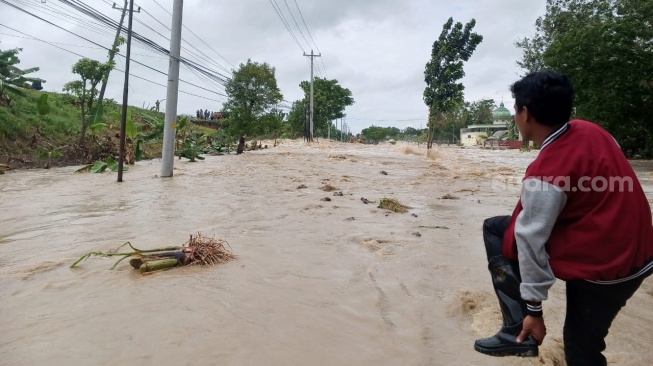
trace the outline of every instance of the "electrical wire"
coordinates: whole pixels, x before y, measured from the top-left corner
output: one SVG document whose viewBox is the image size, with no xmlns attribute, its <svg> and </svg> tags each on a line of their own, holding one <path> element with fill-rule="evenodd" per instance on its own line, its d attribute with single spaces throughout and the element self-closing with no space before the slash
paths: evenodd
<svg viewBox="0 0 653 366">
<path fill-rule="evenodd" d="M 96 11 L 84 3 L 76 0 L 58 0 L 61 2 L 84 14 L 89 16 L 117 30 L 119 25 L 114 21 L 103 14 Z M 223 75 L 212 71 L 196 63 L 184 58 L 180 58 L 180 62 L 184 63 L 216 81 L 226 85 L 227 78 Z M 169 56 L 169 51 L 137 33 L 132 32 L 132 38 L 137 42 L 139 42 L 149 49 L 167 56 Z M 45 22 L 81 38 L 89 42 L 99 46 L 109 51 L 109 49 L 92 41 L 87 38 L 72 32 L 66 29 L 44 19 L 36 15 L 5 0 L 0 1 L 37 18 Z M 127 32 L 123 27 L 122 30 L 123 34 Z M 134 60 L 135 64 L 140 62 Z"/>
<path fill-rule="evenodd" d="M 210 49 L 231 66 L 235 69 L 236 67 L 228 60 L 222 55 L 209 45 L 200 37 L 196 34 L 189 28 L 182 24 L 182 26 L 192 34 L 198 39 L 206 46 Z M 152 1 L 171 16 L 172 16 L 172 13 L 171 13 L 166 9 L 162 6 L 156 0 L 152 0 Z"/>
<path fill-rule="evenodd" d="M 304 53 L 306 52 L 304 48 L 303 48 L 287 22 L 276 0 L 269 0 L 275 11 L 290 34 L 298 46 Z"/>
<path fill-rule="evenodd" d="M 63 48 L 58 46 L 51 42 L 43 40 L 37 37 L 32 36 L 23 32 L 0 23 L 0 26 L 4 27 L 21 34 L 31 38 L 31 39 L 39 41 L 60 49 L 83 58 L 89 58 L 72 51 Z M 200 89 L 222 96 L 226 96 L 226 95 L 197 85 L 181 79 L 179 81 Z M 144 66 L 152 70 L 162 74 L 167 75 L 167 74 L 146 65 Z M 123 54 L 118 53 L 116 54 L 125 57 Z M 120 71 L 124 73 L 125 72 L 117 69 L 116 70 Z M 0 1 L 4 2 L 4 0 L 0 0 Z M 107 48 L 101 47 L 107 50 Z M 157 84 L 164 86 L 163 84 Z M 130 74 L 130 76 L 134 74 Z M 142 77 L 138 77 L 142 79 Z M 187 92 L 184 93 L 188 94 Z"/>
<path fill-rule="evenodd" d="M 317 44 L 313 38 L 307 25 L 297 0 L 294 0 L 296 6 L 299 12 L 300 16 L 310 38 L 313 42 L 317 50 L 320 55 L 322 53 L 319 48 Z M 324 69 L 325 74 L 328 79 L 328 74 L 322 57 L 320 57 L 320 60 Z"/>
</svg>

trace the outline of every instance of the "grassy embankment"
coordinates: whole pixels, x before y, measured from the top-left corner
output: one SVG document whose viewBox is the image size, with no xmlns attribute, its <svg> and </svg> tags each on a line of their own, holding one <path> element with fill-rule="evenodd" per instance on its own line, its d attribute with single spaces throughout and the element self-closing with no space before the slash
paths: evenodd
<svg viewBox="0 0 653 366">
<path fill-rule="evenodd" d="M 46 165 L 48 152 L 59 151 L 63 156 L 51 159 L 51 166 L 79 165 L 91 163 L 98 158 L 96 150 L 111 154 L 115 153 L 117 158 L 119 141 L 118 137 L 120 121 L 114 120 L 108 115 L 112 112 L 120 113 L 121 106 L 112 101 L 105 101 L 104 113 L 106 117 L 104 121 L 110 128 L 98 134 L 88 133 L 89 144 L 80 148 L 77 143 L 81 129 L 81 112 L 69 95 L 31 90 L 25 90 L 25 96 L 13 96 L 9 106 L 0 105 L 0 162 L 15 168 L 38 168 Z M 131 113 L 140 131 L 144 133 L 153 132 L 153 125 L 162 126 L 165 114 L 130 106 Z M 148 159 L 161 157 L 162 133 L 160 135 L 146 142 L 144 157 Z M 46 116 L 40 116 L 37 110 L 37 101 L 42 93 L 47 93 L 51 111 Z M 214 129 L 192 125 L 191 129 L 208 134 L 216 133 Z M 95 141 L 102 145 L 100 150 L 93 146 Z"/>
</svg>

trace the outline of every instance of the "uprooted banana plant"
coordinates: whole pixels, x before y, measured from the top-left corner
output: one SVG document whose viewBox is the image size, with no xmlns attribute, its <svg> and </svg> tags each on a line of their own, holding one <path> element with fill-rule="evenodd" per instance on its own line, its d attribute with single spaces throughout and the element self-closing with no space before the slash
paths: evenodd
<svg viewBox="0 0 653 366">
<path fill-rule="evenodd" d="M 142 250 L 134 247 L 129 241 L 122 245 L 114 251 L 104 252 L 91 252 L 84 255 L 72 264 L 70 268 L 75 268 L 80 262 L 84 261 L 93 256 L 104 257 L 121 257 L 111 268 L 111 270 L 115 269 L 123 260 L 130 258 L 130 264 L 134 269 L 138 269 L 144 274 L 169 269 L 180 266 L 197 265 L 212 265 L 225 263 L 235 259 L 237 257 L 232 254 L 227 242 L 223 240 L 217 240 L 211 237 L 206 237 L 199 233 L 195 236 L 191 235 L 189 240 L 182 246 L 175 246 L 146 250 Z M 127 252 L 121 252 L 119 251 L 127 245 L 131 250 Z"/>
</svg>

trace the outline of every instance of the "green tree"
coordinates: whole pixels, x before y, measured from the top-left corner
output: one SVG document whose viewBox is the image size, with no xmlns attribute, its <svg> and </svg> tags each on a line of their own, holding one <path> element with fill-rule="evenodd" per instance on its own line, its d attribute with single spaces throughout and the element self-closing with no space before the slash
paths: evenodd
<svg viewBox="0 0 653 366">
<path fill-rule="evenodd" d="M 429 135 L 427 148 L 431 148 L 435 130 L 435 121 L 442 119 L 442 115 L 453 110 L 458 105 L 464 103 L 464 85 L 458 81 L 465 76 L 463 64 L 470 59 L 477 46 L 482 42 L 483 37 L 472 31 L 476 24 L 474 19 L 465 25 L 459 22 L 454 25 L 453 17 L 449 19 L 445 24 L 439 38 L 433 43 L 431 59 L 425 66 L 425 81 L 427 85 L 424 92 L 424 101 L 429 109 Z"/>
<path fill-rule="evenodd" d="M 496 107 L 495 101 L 492 99 L 482 99 L 484 100 L 475 101 L 471 103 L 465 103 L 466 111 L 465 112 L 466 121 L 465 121 L 467 125 L 484 124 L 493 124 L 493 111 Z"/>
<path fill-rule="evenodd" d="M 277 85 L 276 70 L 267 63 L 259 63 L 248 60 L 246 64 L 241 64 L 239 69 L 233 73 L 233 77 L 227 82 L 225 89 L 229 98 L 223 107 L 230 117 L 230 125 L 235 136 L 257 135 L 265 132 L 265 124 L 260 122 L 269 114 L 276 113 L 276 105 L 282 101 L 283 97 Z"/>
<path fill-rule="evenodd" d="M 45 82 L 44 79 L 26 77 L 25 75 L 38 71 L 38 67 L 22 70 L 16 66 L 21 62 L 17 56 L 22 50 L 21 48 L 4 51 L 0 50 L 0 105 L 9 105 L 11 101 L 10 94 L 19 95 L 23 94 L 21 90 L 25 85 L 26 83 L 35 82 Z"/>
<path fill-rule="evenodd" d="M 338 81 L 334 79 L 330 80 L 323 78 L 316 77 L 314 80 L 314 116 L 313 114 L 314 129 L 325 131 L 329 128 L 331 121 L 345 117 L 344 110 L 355 103 L 350 90 L 341 86 Z M 301 81 L 300 86 L 304 92 L 305 96 L 303 104 L 307 104 L 310 100 L 310 81 Z"/>
<path fill-rule="evenodd" d="M 299 100 L 294 102 L 291 110 L 288 115 L 287 121 L 290 127 L 291 133 L 291 138 L 296 138 L 300 136 L 306 136 L 307 132 L 307 114 L 308 102 L 304 100 Z"/>
<path fill-rule="evenodd" d="M 81 80 L 70 82 L 65 84 L 63 90 L 68 93 L 77 97 L 81 111 L 81 116 L 82 128 L 79 143 L 81 145 L 85 144 L 86 135 L 89 125 L 89 117 L 87 114 L 93 110 L 93 105 L 98 93 L 97 86 L 104 78 L 107 72 L 112 68 L 111 64 L 105 64 L 87 58 L 83 58 L 76 63 L 72 68 L 72 72 L 80 76 Z"/>
<path fill-rule="evenodd" d="M 377 143 L 384 140 L 389 139 L 396 139 L 400 136 L 401 132 L 397 127 L 381 127 L 373 125 L 367 128 L 366 128 L 361 131 L 361 135 L 365 137 L 366 141 Z"/>
<path fill-rule="evenodd" d="M 653 108 L 653 24 L 653 2 L 645 0 L 547 0 L 547 13 L 536 21 L 536 35 L 521 40 L 516 44 L 525 52 L 518 64 L 527 72 L 543 69 L 553 69 L 566 73 L 572 79 L 577 91 L 575 116 L 599 123 L 615 136 L 626 155 L 653 156 L 653 116 L 650 112 Z"/>
</svg>

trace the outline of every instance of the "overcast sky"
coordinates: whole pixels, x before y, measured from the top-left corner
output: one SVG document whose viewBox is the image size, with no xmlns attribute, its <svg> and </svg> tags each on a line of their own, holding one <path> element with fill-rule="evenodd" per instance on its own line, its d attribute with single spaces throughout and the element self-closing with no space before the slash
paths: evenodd
<svg viewBox="0 0 653 366">
<path fill-rule="evenodd" d="M 546 0 L 296 0 L 311 35 L 307 32 L 294 0 L 184 0 L 182 57 L 195 61 L 223 74 L 228 74 L 220 66 L 229 70 L 250 58 L 254 61 L 268 63 L 275 67 L 278 83 L 285 100 L 292 102 L 304 97 L 298 83 L 310 79 L 310 66 L 302 48 L 309 53 L 314 40 L 323 58 L 316 60 L 316 75 L 338 80 L 341 85 L 351 90 L 356 103 L 346 110 L 346 120 L 354 134 L 373 124 L 378 126 L 415 127 L 425 126 L 427 111 L 422 99 L 424 87 L 424 67 L 430 58 L 431 47 L 448 18 L 465 23 L 473 18 L 477 20 L 476 32 L 485 37 L 465 67 L 466 76 L 463 80 L 466 100 L 494 99 L 499 103 L 502 98 L 510 109 L 513 101 L 508 88 L 522 73 L 515 63 L 522 53 L 514 45 L 516 39 L 533 34 L 535 19 L 545 13 Z M 60 92 L 65 83 L 76 79 L 69 69 L 80 57 L 17 33 L 6 26 L 88 57 L 105 62 L 106 51 L 83 39 L 0 2 L 0 49 L 21 48 L 21 68 L 40 66 L 38 76 L 46 80 L 45 90 Z M 89 19 L 57 0 L 5 0 L 106 47 L 112 43 L 112 30 L 85 22 L 87 28 L 79 26 L 79 18 Z M 155 3 L 172 12 L 172 0 L 139 0 L 134 3 L 145 11 L 135 14 L 134 30 L 169 50 L 169 40 L 171 16 Z M 180 83 L 180 90 L 208 98 L 204 99 L 181 92 L 179 98 L 179 113 L 193 114 L 198 109 L 220 110 L 225 98 L 212 92 L 224 93 L 223 87 L 199 78 L 187 68 L 181 67 L 180 79 L 210 90 L 203 90 L 186 83 Z M 132 58 L 164 73 L 158 73 L 135 63 L 131 63 L 131 73 L 163 85 L 167 83 L 168 59 L 134 42 Z M 152 106 L 156 100 L 166 98 L 166 88 L 135 78 L 130 79 L 129 105 Z M 109 4 L 122 0 L 82 0 L 87 4 L 117 21 L 121 14 Z M 112 73 L 106 96 L 121 102 L 124 73 Z M 301 45 L 296 43 L 272 5 L 276 1 Z M 117 58 L 117 68 L 124 70 L 124 58 Z M 303 33 L 303 37 L 290 14 L 289 7 Z"/>
</svg>

